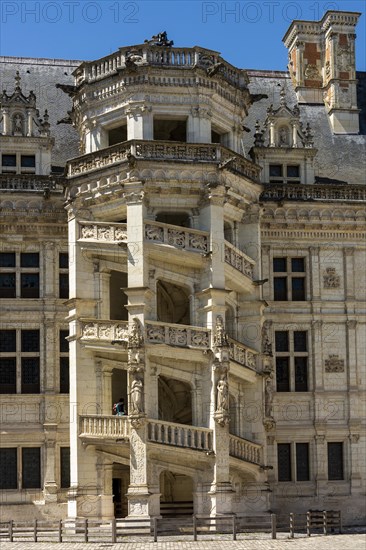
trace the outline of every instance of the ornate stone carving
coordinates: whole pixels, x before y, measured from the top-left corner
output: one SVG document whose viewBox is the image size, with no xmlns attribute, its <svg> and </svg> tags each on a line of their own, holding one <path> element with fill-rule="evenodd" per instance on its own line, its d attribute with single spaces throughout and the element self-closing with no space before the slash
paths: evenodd
<svg viewBox="0 0 366 550">
<path fill-rule="evenodd" d="M 265 418 L 263 421 L 263 425 L 265 429 L 266 433 L 267 432 L 273 431 L 276 427 L 276 423 L 273 418 L 269 417 L 271 418 Z"/>
<path fill-rule="evenodd" d="M 359 442 L 360 436 L 360 434 L 356 433 L 351 433 L 349 437 L 351 443 L 355 444 Z"/>
<path fill-rule="evenodd" d="M 276 201 L 289 200 L 304 201 L 329 200 L 342 202 L 347 201 L 366 201 L 366 190 L 365 186 L 351 186 L 339 185 L 335 186 L 313 185 L 303 186 L 287 184 L 286 185 L 278 184 L 272 184 L 268 186 L 264 185 L 264 190 L 260 196 L 260 200 Z M 345 248 L 345 252 L 349 250 L 352 255 L 353 249 L 349 248 Z"/>
<path fill-rule="evenodd" d="M 225 262 L 227 263 L 251 279 L 253 278 L 253 265 L 248 259 L 246 255 L 238 249 L 231 245 L 225 244 Z"/>
<path fill-rule="evenodd" d="M 344 360 L 340 359 L 338 355 L 329 355 L 329 358 L 325 360 L 325 372 L 331 373 L 338 372 L 344 372 Z"/>
<path fill-rule="evenodd" d="M 214 337 L 214 347 L 224 347 L 228 346 L 228 338 L 225 332 L 223 317 L 219 314 L 216 319 L 216 323 Z"/>
<path fill-rule="evenodd" d="M 266 355 L 272 356 L 273 353 L 272 348 L 271 325 L 273 324 L 269 321 L 265 321 L 262 327 L 262 353 Z"/>
<path fill-rule="evenodd" d="M 155 225 L 147 224 L 145 226 L 145 238 L 150 241 L 156 241 L 163 242 L 163 237 L 164 235 L 163 228 Z"/>
<path fill-rule="evenodd" d="M 321 76 L 317 67 L 313 64 L 307 64 L 305 68 L 304 74 L 306 79 L 313 80 L 317 80 L 321 81 Z"/>
<path fill-rule="evenodd" d="M 227 375 L 222 375 L 217 384 L 217 389 L 216 410 L 214 416 L 215 421 L 220 425 L 224 426 L 229 423 L 230 419 L 229 412 L 229 397 L 228 386 Z"/>
<path fill-rule="evenodd" d="M 340 286 L 340 276 L 336 273 L 336 269 L 332 267 L 327 267 L 325 272 L 323 275 L 323 282 L 324 288 L 339 288 Z"/>
<path fill-rule="evenodd" d="M 130 329 L 128 337 L 128 346 L 130 349 L 133 348 L 141 348 L 143 345 L 143 335 L 140 322 L 138 318 L 133 318 Z"/>
</svg>

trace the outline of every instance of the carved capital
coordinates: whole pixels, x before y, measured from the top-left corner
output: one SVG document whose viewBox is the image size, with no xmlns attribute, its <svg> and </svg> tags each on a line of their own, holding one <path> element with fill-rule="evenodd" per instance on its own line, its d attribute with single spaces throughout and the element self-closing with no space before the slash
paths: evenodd
<svg viewBox="0 0 366 550">
<path fill-rule="evenodd" d="M 348 329 L 355 329 L 357 325 L 357 320 L 347 320 L 346 322 Z"/>
</svg>

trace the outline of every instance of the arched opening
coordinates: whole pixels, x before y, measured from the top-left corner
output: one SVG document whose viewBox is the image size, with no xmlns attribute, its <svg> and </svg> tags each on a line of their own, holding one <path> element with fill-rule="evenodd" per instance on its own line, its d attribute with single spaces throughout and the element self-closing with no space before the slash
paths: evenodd
<svg viewBox="0 0 366 550">
<path fill-rule="evenodd" d="M 128 321 L 128 311 L 126 307 L 128 300 L 127 296 L 123 290 L 123 288 L 127 288 L 127 273 L 116 271 L 110 271 L 110 319 L 115 320 L 119 320 Z"/>
<path fill-rule="evenodd" d="M 156 220 L 157 222 L 169 224 L 184 227 L 190 227 L 190 220 L 189 215 L 185 212 L 161 212 L 156 215 Z"/>
<path fill-rule="evenodd" d="M 179 474 L 166 470 L 164 470 L 160 475 L 160 491 L 161 495 L 160 500 L 160 512 L 163 517 L 172 517 L 191 516 L 193 513 L 193 479 L 189 476 L 183 474 Z"/>
<path fill-rule="evenodd" d="M 127 371 L 120 369 L 113 369 L 112 374 L 112 392 L 111 415 L 112 413 L 113 404 L 118 402 L 120 398 L 123 398 L 125 405 L 125 412 L 128 413 L 128 398 Z"/>
<path fill-rule="evenodd" d="M 229 305 L 226 305 L 225 320 L 225 330 L 229 337 L 234 338 L 232 339 L 237 339 L 236 320 L 235 315 L 235 311 L 233 307 Z"/>
<path fill-rule="evenodd" d="M 224 222 L 224 239 L 232 244 L 234 244 L 233 241 L 233 230 L 232 225 L 228 222 Z"/>
<path fill-rule="evenodd" d="M 158 411 L 159 419 L 164 421 L 192 425 L 192 405 L 191 388 L 188 383 L 178 380 L 161 376 L 159 376 L 158 383 Z"/>
<path fill-rule="evenodd" d="M 188 290 L 179 286 L 165 281 L 159 280 L 157 283 L 157 317 L 159 321 L 166 323 L 170 323 L 190 325 L 190 307 Z"/>
<path fill-rule="evenodd" d="M 236 400 L 233 395 L 229 392 L 229 412 L 230 416 L 229 429 L 230 434 L 235 435 L 237 435 L 237 419 L 238 415 L 237 414 L 237 404 Z"/>
<path fill-rule="evenodd" d="M 126 517 L 128 514 L 128 506 L 127 493 L 130 481 L 130 470 L 129 466 L 117 463 L 113 463 L 112 484 L 113 499 L 114 509 L 114 517 L 119 518 Z"/>
</svg>

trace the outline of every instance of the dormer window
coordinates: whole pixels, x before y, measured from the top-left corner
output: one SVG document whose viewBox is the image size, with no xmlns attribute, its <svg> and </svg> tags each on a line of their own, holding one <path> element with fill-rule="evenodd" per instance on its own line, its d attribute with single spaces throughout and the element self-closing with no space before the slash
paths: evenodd
<svg viewBox="0 0 366 550">
<path fill-rule="evenodd" d="M 1 172 L 7 174 L 34 174 L 36 169 L 36 164 L 35 155 L 22 155 L 18 154 L 2 154 Z"/>
<path fill-rule="evenodd" d="M 287 183 L 300 184 L 300 165 L 270 164 L 269 169 L 269 179 L 270 183 Z"/>
</svg>

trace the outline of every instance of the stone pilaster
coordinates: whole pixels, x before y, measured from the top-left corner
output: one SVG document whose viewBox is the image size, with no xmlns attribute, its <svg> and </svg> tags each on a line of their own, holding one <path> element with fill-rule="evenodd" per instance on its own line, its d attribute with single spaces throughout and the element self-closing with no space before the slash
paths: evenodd
<svg viewBox="0 0 366 550">
<path fill-rule="evenodd" d="M 56 479 L 55 456 L 56 440 L 57 424 L 44 424 L 45 439 L 44 454 L 44 496 L 45 502 L 57 502 L 57 488 L 58 490 Z"/>
</svg>

